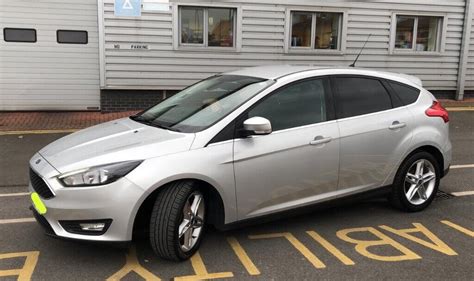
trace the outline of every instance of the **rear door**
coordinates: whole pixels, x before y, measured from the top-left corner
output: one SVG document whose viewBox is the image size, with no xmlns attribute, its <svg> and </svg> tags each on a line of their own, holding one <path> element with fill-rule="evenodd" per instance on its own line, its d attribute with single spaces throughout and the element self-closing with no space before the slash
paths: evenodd
<svg viewBox="0 0 474 281">
<path fill-rule="evenodd" d="M 338 190 L 353 188 L 359 190 L 367 189 L 383 185 L 390 172 L 395 169 L 401 157 L 405 152 L 411 140 L 412 117 L 410 113 L 400 102 L 396 97 L 392 96 L 385 86 L 383 81 L 375 77 L 361 76 L 335 76 L 330 79 L 335 93 L 336 114 L 340 132 L 340 166 Z"/>
</svg>

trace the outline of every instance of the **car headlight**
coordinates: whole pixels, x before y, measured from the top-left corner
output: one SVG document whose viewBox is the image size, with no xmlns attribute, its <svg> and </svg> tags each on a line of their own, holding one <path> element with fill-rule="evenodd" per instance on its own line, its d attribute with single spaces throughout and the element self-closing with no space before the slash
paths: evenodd
<svg viewBox="0 0 474 281">
<path fill-rule="evenodd" d="M 141 161 L 130 161 L 120 162 L 92 167 L 71 172 L 60 175 L 58 178 L 63 185 L 67 187 L 96 186 L 99 185 L 104 185 L 115 181 L 119 179 L 127 174 L 137 167 L 137 166 L 143 162 Z"/>
</svg>

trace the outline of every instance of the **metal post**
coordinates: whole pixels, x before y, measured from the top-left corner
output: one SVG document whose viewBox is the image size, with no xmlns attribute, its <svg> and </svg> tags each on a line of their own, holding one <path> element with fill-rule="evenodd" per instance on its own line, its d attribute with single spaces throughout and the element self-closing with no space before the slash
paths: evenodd
<svg viewBox="0 0 474 281">
<path fill-rule="evenodd" d="M 456 100 L 463 100 L 465 85 L 465 78 L 467 70 L 467 66 L 469 54 L 469 50 L 471 38 L 471 30 L 473 22 L 472 22 L 474 10 L 473 12 L 473 0 L 465 0 L 465 8 L 464 25 L 462 41 L 459 64 L 457 85 Z"/>
</svg>

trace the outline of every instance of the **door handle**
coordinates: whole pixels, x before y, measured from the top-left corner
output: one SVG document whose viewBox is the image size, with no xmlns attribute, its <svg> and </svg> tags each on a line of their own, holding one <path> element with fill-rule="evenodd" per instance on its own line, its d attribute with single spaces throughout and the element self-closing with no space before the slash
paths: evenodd
<svg viewBox="0 0 474 281">
<path fill-rule="evenodd" d="M 402 122 L 396 121 L 394 121 L 389 127 L 390 130 L 394 130 L 402 128 L 406 126 L 406 124 Z"/>
<path fill-rule="evenodd" d="M 310 141 L 309 145 L 318 145 L 327 143 L 331 141 L 332 139 L 332 137 L 325 137 L 321 136 L 317 136 L 313 139 L 315 140 Z"/>
</svg>

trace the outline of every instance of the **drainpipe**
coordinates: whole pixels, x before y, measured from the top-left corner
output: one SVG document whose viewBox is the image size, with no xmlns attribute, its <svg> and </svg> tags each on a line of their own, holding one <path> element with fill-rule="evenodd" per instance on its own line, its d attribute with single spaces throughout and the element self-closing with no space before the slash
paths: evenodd
<svg viewBox="0 0 474 281">
<path fill-rule="evenodd" d="M 473 15 L 474 11 L 473 10 L 473 0 L 465 0 L 465 6 L 464 25 L 462 41 L 459 64 L 457 84 L 456 100 L 463 100 L 465 85 L 465 78 L 467 70 L 467 66 L 469 54 L 470 41 Z"/>
</svg>

